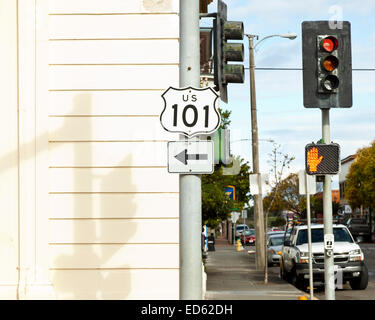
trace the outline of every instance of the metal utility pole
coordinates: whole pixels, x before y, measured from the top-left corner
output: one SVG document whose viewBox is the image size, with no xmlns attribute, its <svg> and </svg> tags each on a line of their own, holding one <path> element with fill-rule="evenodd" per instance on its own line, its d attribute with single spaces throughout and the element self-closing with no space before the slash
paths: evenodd
<svg viewBox="0 0 375 320">
<path fill-rule="evenodd" d="M 180 189 L 180 300 L 202 300 L 202 269 L 201 236 L 202 221 L 201 206 L 201 175 L 185 175 L 181 174 L 179 179 Z M 180 0 L 180 65 L 179 69 L 180 81 L 180 87 L 192 86 L 193 87 L 200 88 L 200 40 L 199 17 L 199 0 Z M 186 140 L 186 137 L 180 135 L 180 140 Z"/>
<path fill-rule="evenodd" d="M 254 70 L 255 66 L 254 59 L 254 49 L 253 40 L 256 35 L 246 35 L 249 40 L 249 60 L 250 82 L 251 110 L 252 145 L 253 173 L 258 175 L 258 180 L 259 194 L 254 195 L 254 208 L 256 240 L 256 266 L 257 270 L 263 270 L 265 266 L 265 246 L 264 221 L 262 197 L 261 180 L 259 165 L 258 131 L 256 103 L 255 82 L 255 74 Z"/>
<path fill-rule="evenodd" d="M 331 175 L 325 175 L 323 183 L 323 213 L 324 231 L 324 235 L 333 235 L 332 201 L 331 180 Z M 325 296 L 326 300 L 335 300 L 335 293 L 334 270 L 334 255 L 333 250 L 325 250 L 324 266 L 325 274 Z M 321 109 L 322 113 L 322 137 L 325 144 L 330 143 L 330 118 L 329 113 L 330 109 Z"/>
<path fill-rule="evenodd" d="M 305 171 L 304 172 L 305 178 L 306 200 L 307 217 L 308 237 L 308 241 L 309 263 L 309 278 L 310 296 L 310 300 L 314 300 L 313 276 L 313 262 L 312 264 L 313 258 L 312 247 L 311 226 L 311 218 L 310 197 L 310 193 L 308 180 L 309 178 Z"/>
</svg>

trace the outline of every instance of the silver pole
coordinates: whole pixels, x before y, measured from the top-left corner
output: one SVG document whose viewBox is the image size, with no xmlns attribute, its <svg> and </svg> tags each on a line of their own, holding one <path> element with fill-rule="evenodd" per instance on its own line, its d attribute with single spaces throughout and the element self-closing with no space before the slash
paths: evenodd
<svg viewBox="0 0 375 320">
<path fill-rule="evenodd" d="M 324 235 L 333 234 L 332 202 L 331 179 L 331 175 L 325 175 L 323 185 L 323 213 L 324 231 Z M 325 270 L 325 296 L 326 300 L 335 300 L 335 294 L 334 271 L 334 255 L 332 250 L 325 250 L 324 266 Z M 322 134 L 324 143 L 330 143 L 330 124 L 329 109 L 322 109 Z"/>
<path fill-rule="evenodd" d="M 261 174 L 260 176 L 259 160 L 258 137 L 257 112 L 256 105 L 255 76 L 254 67 L 255 69 L 254 56 L 254 48 L 253 43 L 254 35 L 246 35 L 249 40 L 249 60 L 250 82 L 251 111 L 252 146 L 253 173 L 258 175 L 258 182 L 259 194 L 254 196 L 254 207 L 256 242 L 256 270 L 265 270 L 265 232 L 263 208 L 262 195 Z"/>
<path fill-rule="evenodd" d="M 201 230 L 202 226 L 201 207 L 201 175 L 184 175 L 180 174 L 180 185 L 180 300 L 202 300 L 202 267 L 201 244 Z M 179 69 L 180 81 L 180 87 L 192 86 L 193 87 L 200 88 L 200 39 L 199 16 L 199 0 L 180 0 L 180 65 Z M 185 136 L 181 136 L 179 140 L 185 140 Z"/>
<path fill-rule="evenodd" d="M 312 301 L 314 297 L 313 286 L 313 275 L 312 260 L 313 256 L 312 249 L 311 226 L 311 220 L 310 201 L 310 197 L 308 179 L 309 178 L 305 170 L 305 178 L 306 198 L 307 219 L 308 235 L 308 241 L 309 261 L 309 278 L 310 294 L 310 298 Z"/>
</svg>

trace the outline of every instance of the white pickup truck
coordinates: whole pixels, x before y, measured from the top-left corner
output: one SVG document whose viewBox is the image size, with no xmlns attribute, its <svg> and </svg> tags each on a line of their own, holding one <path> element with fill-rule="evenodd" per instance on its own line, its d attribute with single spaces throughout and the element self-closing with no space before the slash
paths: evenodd
<svg viewBox="0 0 375 320">
<path fill-rule="evenodd" d="M 348 229 L 343 225 L 333 225 L 334 243 L 334 247 L 333 251 L 335 268 L 342 270 L 342 284 L 349 282 L 352 289 L 359 290 L 365 290 L 368 284 L 368 271 L 364 261 L 364 255 L 358 244 L 354 240 Z M 290 281 L 299 288 L 303 289 L 307 288 L 309 275 L 309 262 L 307 225 L 298 225 L 293 227 L 289 238 L 285 238 L 280 261 L 280 274 L 283 279 Z M 324 226 L 321 224 L 311 224 L 312 244 L 313 266 L 313 278 L 314 282 L 324 282 Z"/>
</svg>

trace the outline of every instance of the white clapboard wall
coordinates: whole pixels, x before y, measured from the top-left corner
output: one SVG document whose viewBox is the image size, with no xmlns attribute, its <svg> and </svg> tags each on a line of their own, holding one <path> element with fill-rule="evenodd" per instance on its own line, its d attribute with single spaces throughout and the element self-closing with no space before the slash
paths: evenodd
<svg viewBox="0 0 375 320">
<path fill-rule="evenodd" d="M 162 130 L 159 118 L 163 105 L 161 95 L 168 86 L 178 86 L 179 60 L 179 33 L 178 0 L 48 0 L 48 55 L 49 169 L 49 210 L 50 274 L 58 299 L 178 299 L 179 249 L 178 225 L 179 221 L 178 176 L 167 173 L 167 141 L 179 138 Z"/>
</svg>

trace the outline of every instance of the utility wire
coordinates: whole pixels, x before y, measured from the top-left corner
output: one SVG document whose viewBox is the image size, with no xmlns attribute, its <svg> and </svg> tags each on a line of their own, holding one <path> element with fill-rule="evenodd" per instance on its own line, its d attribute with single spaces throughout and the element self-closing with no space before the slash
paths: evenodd
<svg viewBox="0 0 375 320">
<path fill-rule="evenodd" d="M 276 68 L 268 67 L 255 67 L 255 70 L 259 70 L 280 71 L 301 71 L 304 69 L 300 68 L 280 68 L 274 67 Z M 352 71 L 375 71 L 375 68 L 353 68 Z M 245 69 L 249 70 L 249 67 L 245 67 Z"/>
</svg>

